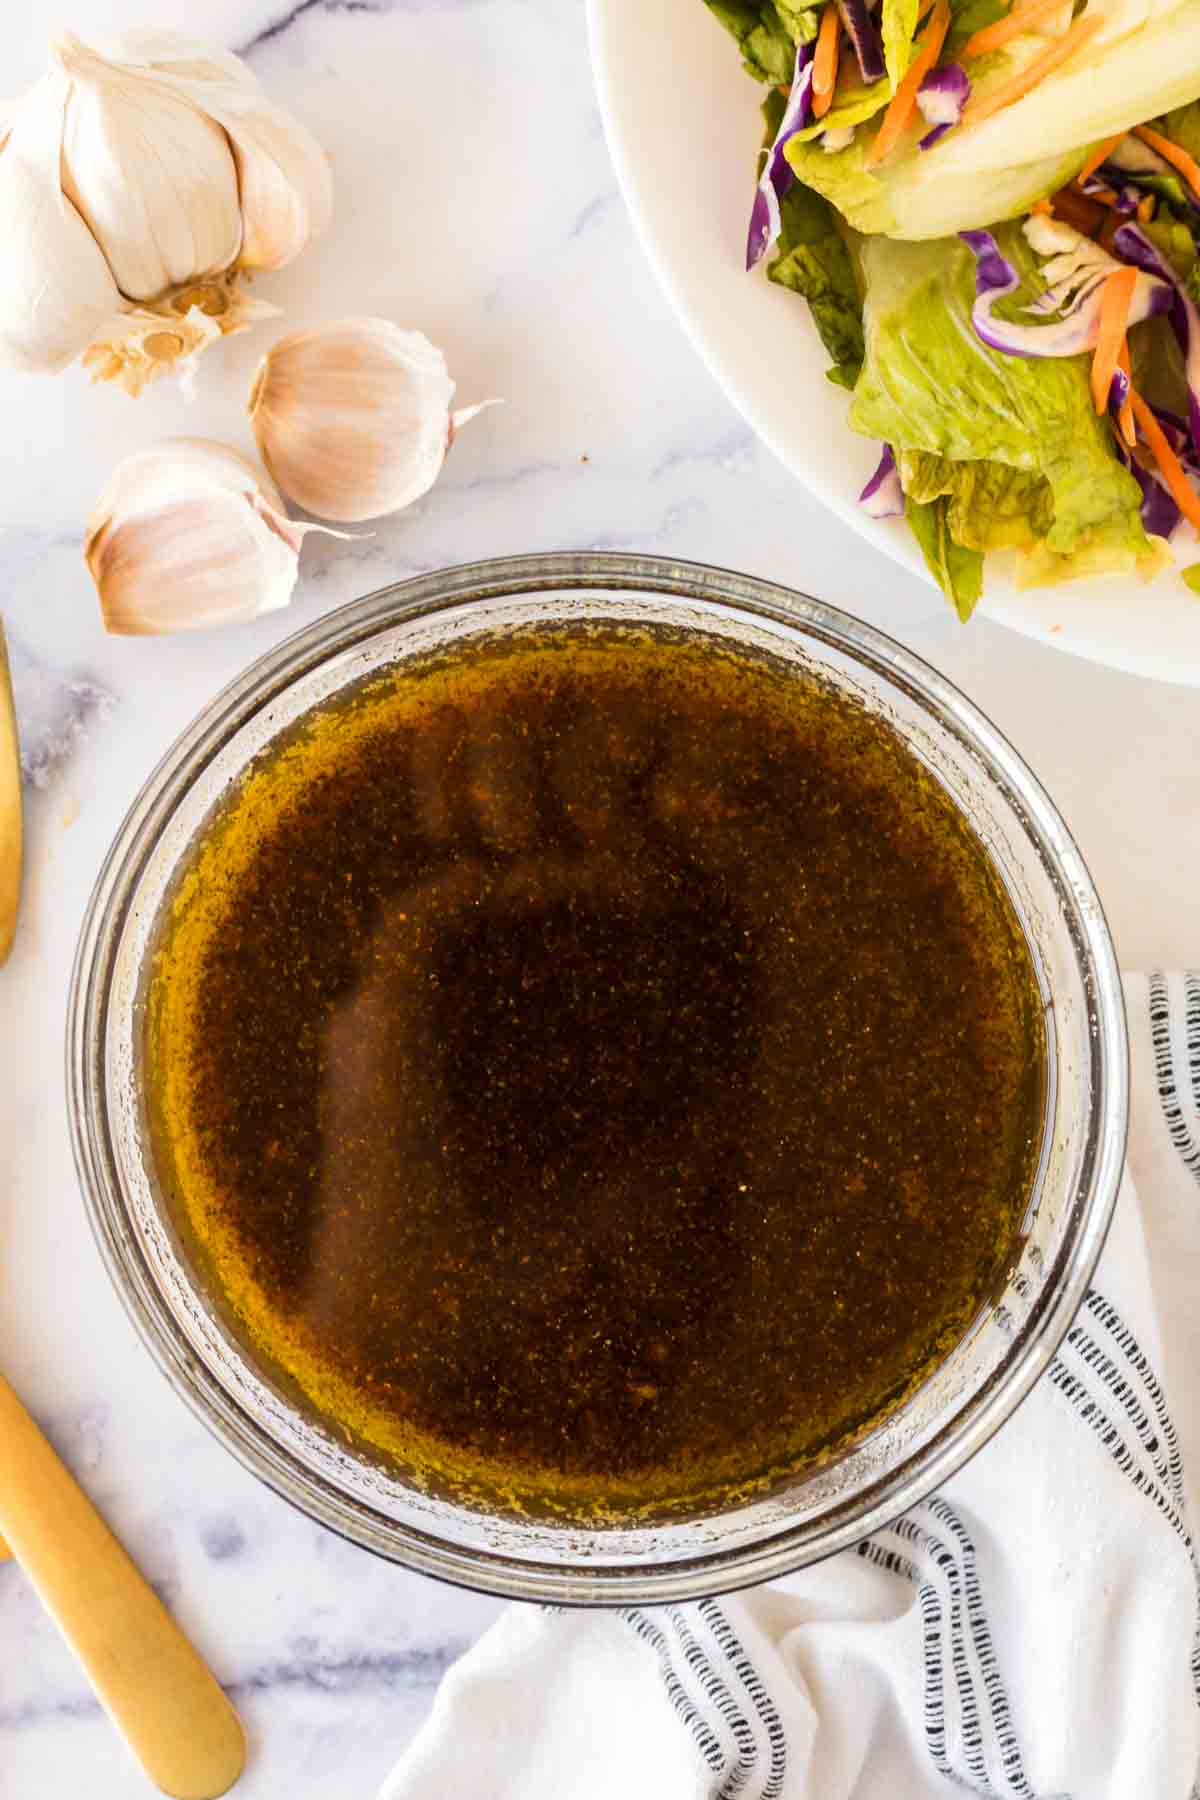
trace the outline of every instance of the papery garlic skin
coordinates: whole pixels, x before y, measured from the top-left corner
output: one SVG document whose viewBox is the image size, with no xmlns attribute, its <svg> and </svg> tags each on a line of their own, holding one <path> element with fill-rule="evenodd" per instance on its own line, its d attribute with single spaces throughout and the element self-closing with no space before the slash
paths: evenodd
<svg viewBox="0 0 1200 1800">
<path fill-rule="evenodd" d="M 81 360 L 96 380 L 117 379 L 129 394 L 136 395 L 168 369 L 178 372 L 187 389 L 197 354 L 211 342 L 280 313 L 279 307 L 241 292 L 235 277 L 229 275 L 186 286 L 152 305 L 135 308 L 117 317 L 109 329 L 97 332 Z"/>
<path fill-rule="evenodd" d="M 332 182 L 325 153 L 307 132 L 298 132 L 288 114 L 263 102 L 261 95 L 228 87 L 218 94 L 205 93 L 203 100 L 230 138 L 238 173 L 244 235 L 237 266 L 251 271 L 277 269 L 291 262 L 327 224 L 332 210 Z"/>
<path fill-rule="evenodd" d="M 287 605 L 296 582 L 299 550 L 309 526 L 290 521 L 271 480 L 236 450 L 210 439 L 172 439 L 128 457 L 115 469 L 88 522 L 84 554 L 97 589 L 106 630 L 115 634 L 154 634 L 206 628 L 253 617 Z"/>
<path fill-rule="evenodd" d="M 165 83 L 107 61 L 66 36 L 54 47 L 58 63 L 70 83 L 61 148 L 62 190 L 88 224 L 103 251 L 119 289 L 129 299 L 150 301 L 172 287 L 232 267 L 242 246 L 242 221 L 236 169 L 228 138 L 221 127 Z"/>
<path fill-rule="evenodd" d="M 281 268 L 301 252 L 310 238 L 324 230 L 332 212 L 332 181 L 327 158 L 314 137 L 281 108 L 267 101 L 252 71 L 236 55 L 215 51 L 171 33 L 133 32 L 118 42 L 126 65 L 164 81 L 219 123 L 229 138 L 237 170 L 243 220 L 243 236 L 239 267 L 253 270 Z"/>
<path fill-rule="evenodd" d="M 184 34 L 142 27 L 133 27 L 120 32 L 101 34 L 93 48 L 107 60 L 137 67 L 151 68 L 178 78 L 241 85 L 257 92 L 259 86 L 257 78 L 246 63 L 237 55 L 194 40 Z"/>
<path fill-rule="evenodd" d="M 116 378 L 133 393 L 210 342 L 274 310 L 240 296 L 238 272 L 277 268 L 292 260 L 328 221 L 333 195 L 327 159 L 310 132 L 265 98 L 252 72 L 236 57 L 173 34 L 142 31 L 114 40 L 102 52 L 65 33 L 53 44 L 48 74 L 0 117 L 0 358 L 25 369 L 57 370 L 81 354 L 97 378 Z M 158 335 L 145 314 L 178 322 L 196 309 L 188 330 Z M 128 341 L 116 321 L 129 316 Z"/>
<path fill-rule="evenodd" d="M 400 510 L 426 493 L 438 476 L 456 428 L 481 408 L 451 413 L 455 388 L 442 353 L 424 335 L 379 318 L 355 318 L 290 334 L 279 340 L 259 363 L 249 401 L 250 418 L 263 460 L 282 490 L 306 511 L 336 521 L 357 522 Z"/>
<path fill-rule="evenodd" d="M 46 78 L 14 115 L 0 158 L 0 364 L 26 372 L 57 371 L 67 366 L 93 337 L 117 320 L 125 304 L 102 252 L 78 212 L 62 192 L 59 178 L 58 145 L 67 96 L 65 83 Z"/>
</svg>

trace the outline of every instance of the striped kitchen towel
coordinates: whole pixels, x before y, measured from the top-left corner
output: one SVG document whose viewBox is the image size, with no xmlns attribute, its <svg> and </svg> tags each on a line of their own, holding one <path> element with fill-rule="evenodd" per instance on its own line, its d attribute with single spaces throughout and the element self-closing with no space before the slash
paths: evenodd
<svg viewBox="0 0 1200 1800">
<path fill-rule="evenodd" d="M 1127 978 L 1133 1081 L 1132 1129 L 1125 1181 L 1095 1284 L 1046 1376 L 1007 1426 L 944 1490 L 856 1548 L 782 1582 L 719 1601 L 597 1615 L 513 1606 L 446 1678 L 429 1721 L 385 1785 L 379 1800 L 926 1800 L 959 1792 L 1040 1800 L 1200 1800 L 1200 1649 L 1195 1521 L 1200 1473 L 1200 975 Z"/>
</svg>

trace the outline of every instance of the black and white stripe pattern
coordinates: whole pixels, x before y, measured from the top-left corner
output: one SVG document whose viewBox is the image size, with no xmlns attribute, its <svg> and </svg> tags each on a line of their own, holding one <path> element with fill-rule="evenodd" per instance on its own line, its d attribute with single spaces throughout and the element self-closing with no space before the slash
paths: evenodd
<svg viewBox="0 0 1200 1800">
<path fill-rule="evenodd" d="M 1169 975 L 1157 971 L 1149 977 L 1149 1011 L 1157 1087 L 1168 1132 L 1183 1161 L 1195 1180 L 1200 1184 L 1200 974 Z"/>
<path fill-rule="evenodd" d="M 1034 1800 L 1034 1791 L 1026 1774 L 986 1612 L 977 1567 L 975 1545 L 960 1514 L 942 1497 L 934 1497 L 857 1547 L 858 1553 L 872 1563 L 909 1580 L 915 1588 L 923 1626 L 924 1692 L 924 1732 L 930 1757 L 943 1776 L 982 1796 L 1014 1796 Z"/>
<path fill-rule="evenodd" d="M 718 1603 L 708 1600 L 687 1608 L 667 1608 L 651 1613 L 636 1608 L 623 1615 L 636 1633 L 656 1651 L 667 1695 L 692 1736 L 712 1776 L 712 1800 L 782 1800 L 787 1770 L 787 1740 L 779 1711 Z"/>
<path fill-rule="evenodd" d="M 1051 1366 L 1048 1379 L 1090 1427 L 1131 1484 L 1148 1499 L 1182 1543 L 1191 1562 L 1197 1593 L 1197 1614 L 1191 1658 L 1193 1684 L 1200 1704 L 1200 1562 L 1187 1518 L 1183 1468 L 1177 1435 L 1161 1386 L 1145 1354 L 1111 1302 L 1093 1288 Z"/>
</svg>

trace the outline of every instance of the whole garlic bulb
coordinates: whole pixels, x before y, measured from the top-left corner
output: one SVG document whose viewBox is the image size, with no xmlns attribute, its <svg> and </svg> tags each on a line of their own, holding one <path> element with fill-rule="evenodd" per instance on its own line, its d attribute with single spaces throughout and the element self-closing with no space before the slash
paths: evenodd
<svg viewBox="0 0 1200 1800">
<path fill-rule="evenodd" d="M 307 511 L 325 518 L 352 523 L 397 511 L 423 495 L 436 479 L 457 429 L 494 400 L 452 412 L 455 389 L 443 355 L 424 335 L 379 318 L 355 318 L 283 336 L 261 360 L 250 392 L 249 413 L 262 458 L 283 491 Z"/>
<path fill-rule="evenodd" d="M 330 216 L 331 184 L 326 158 L 308 131 L 267 100 L 251 71 L 235 57 L 170 34 L 140 33 L 118 40 L 106 55 L 66 33 L 54 41 L 48 73 L 13 106 L 0 127 L 0 360 L 25 370 L 59 370 L 80 355 L 98 379 L 117 378 L 131 393 L 219 336 L 278 310 L 239 293 L 238 271 L 277 268 L 293 259 Z"/>
<path fill-rule="evenodd" d="M 115 634 L 151 634 L 203 628 L 252 617 L 287 605 L 297 577 L 299 551 L 306 532 L 320 528 L 288 520 L 279 494 L 267 476 L 233 448 L 211 440 L 182 437 L 126 457 L 115 470 L 89 519 L 83 551 L 99 595 L 105 627 Z"/>
</svg>

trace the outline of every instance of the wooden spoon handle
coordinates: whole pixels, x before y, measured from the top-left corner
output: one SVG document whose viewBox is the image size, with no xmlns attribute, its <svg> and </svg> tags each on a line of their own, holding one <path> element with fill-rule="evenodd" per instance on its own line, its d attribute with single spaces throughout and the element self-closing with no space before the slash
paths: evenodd
<svg viewBox="0 0 1200 1800">
<path fill-rule="evenodd" d="M 245 1738 L 238 1716 L 207 1667 L 44 1438 L 8 1384 L 0 1376 L 0 1530 L 89 1677 L 97 1695 L 152 1781 L 177 1800 L 213 1800 L 231 1787 L 245 1766 Z"/>
</svg>

